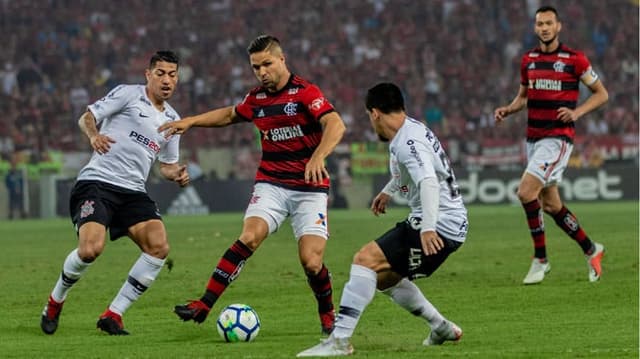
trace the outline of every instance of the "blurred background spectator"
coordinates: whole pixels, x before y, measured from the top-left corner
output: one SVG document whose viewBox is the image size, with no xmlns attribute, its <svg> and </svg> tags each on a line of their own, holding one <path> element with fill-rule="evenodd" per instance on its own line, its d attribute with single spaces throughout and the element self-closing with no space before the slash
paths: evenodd
<svg viewBox="0 0 640 359">
<path fill-rule="evenodd" d="M 39 161 L 50 151 L 88 151 L 89 146 L 76 127 L 77 119 L 87 105 L 119 83 L 142 83 L 146 60 L 157 49 L 174 49 L 182 55 L 180 86 L 171 104 L 184 116 L 239 102 L 247 91 L 256 86 L 245 49 L 249 41 L 261 33 L 271 33 L 283 41 L 290 69 L 318 83 L 348 124 L 345 143 L 375 140 L 361 103 L 365 90 L 377 82 L 387 80 L 401 84 L 407 99 L 409 113 L 431 124 L 448 147 L 455 163 L 472 166 L 478 161 L 491 166 L 486 160 L 487 148 L 517 148 L 524 138 L 526 110 L 500 127 L 494 127 L 492 115 L 495 106 L 510 101 L 519 83 L 518 66 L 522 52 L 537 45 L 533 32 L 533 16 L 540 0 L 355 0 L 310 2 L 299 0 L 184 0 L 159 3 L 145 0 L 80 1 L 0 1 L 0 40 L 4 47 L 0 55 L 0 154 L 6 162 L 14 151 L 25 151 L 32 161 Z M 562 0 L 556 4 L 565 24 L 560 39 L 572 47 L 584 50 L 609 91 L 610 103 L 577 123 L 578 143 L 588 136 L 590 142 L 579 145 L 584 153 L 591 153 L 600 136 L 638 140 L 638 1 Z M 232 173 L 237 177 L 252 177 L 255 169 L 255 131 L 251 125 L 207 131 L 191 131 L 181 143 L 189 151 L 204 147 L 230 147 L 238 150 Z M 201 164 L 207 159 L 193 158 Z M 585 163 L 599 163 L 588 158 Z"/>
</svg>

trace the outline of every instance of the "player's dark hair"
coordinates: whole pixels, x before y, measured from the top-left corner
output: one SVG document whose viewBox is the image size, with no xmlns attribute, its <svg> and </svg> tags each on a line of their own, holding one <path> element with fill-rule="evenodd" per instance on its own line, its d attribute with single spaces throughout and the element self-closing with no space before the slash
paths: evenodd
<svg viewBox="0 0 640 359">
<path fill-rule="evenodd" d="M 543 6 L 539 8 L 538 8 L 535 13 L 536 15 L 539 13 L 546 12 L 550 12 L 554 13 L 555 16 L 558 21 L 560 20 L 559 15 L 557 11 L 554 7 L 550 6 Z"/>
<path fill-rule="evenodd" d="M 157 51 L 151 58 L 149 64 L 149 69 L 150 69 L 154 68 L 157 62 L 162 61 L 170 63 L 174 63 L 179 66 L 179 57 L 175 52 L 167 50 L 160 50 L 162 51 Z"/>
<path fill-rule="evenodd" d="M 392 83 L 379 83 L 367 91 L 365 102 L 366 109 L 370 111 L 375 108 L 385 114 L 396 112 L 405 111 L 404 99 L 401 91 L 399 87 Z"/>
<path fill-rule="evenodd" d="M 275 37 L 271 35 L 260 35 L 251 42 L 247 48 L 247 51 L 250 55 L 258 52 L 267 51 L 271 50 L 274 46 L 280 47 L 280 41 Z"/>
</svg>

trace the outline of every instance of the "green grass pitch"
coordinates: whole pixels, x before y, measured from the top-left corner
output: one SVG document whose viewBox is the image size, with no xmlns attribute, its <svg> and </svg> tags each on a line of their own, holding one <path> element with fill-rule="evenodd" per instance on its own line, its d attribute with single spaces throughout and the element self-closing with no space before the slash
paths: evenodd
<svg viewBox="0 0 640 359">
<path fill-rule="evenodd" d="M 2 253 L 0 276 L 0 358 L 294 358 L 296 353 L 318 342 L 320 329 L 314 300 L 298 261 L 296 246 L 288 223 L 266 241 L 248 262 L 242 273 L 219 300 L 207 321 L 201 325 L 180 322 L 172 312 L 173 305 L 200 297 L 207 280 L 219 257 L 237 237 L 241 228 L 242 213 L 193 217 L 166 217 L 171 246 L 172 270 L 164 269 L 154 284 L 124 316 L 125 325 L 132 335 L 125 337 L 108 337 L 95 328 L 98 316 L 113 299 L 140 251 L 126 238 L 108 243 L 104 253 L 69 293 L 56 335 L 44 336 L 39 327 L 40 313 L 67 254 L 77 244 L 69 220 L 0 222 L 0 246 Z M 638 265 L 638 202 L 568 203 L 569 207 L 578 217 L 588 234 L 605 245 L 604 274 L 600 283 L 588 283 L 585 261 L 577 245 L 560 231 L 550 218 L 546 217 L 548 254 L 553 268 L 541 286 L 524 286 L 520 284 L 529 266 L 532 247 L 521 206 L 471 206 L 469 240 L 434 276 L 415 281 L 442 313 L 463 327 L 464 335 L 459 343 L 427 348 L 420 345 L 429 332 L 425 323 L 405 312 L 379 293 L 365 312 L 352 340 L 358 358 L 638 358 Z M 325 258 L 334 280 L 334 303 L 338 304 L 354 253 L 365 243 L 375 238 L 406 215 L 406 208 L 396 208 L 378 219 L 365 210 L 333 211 L 329 215 L 331 234 Z M 216 333 L 215 319 L 222 306 L 237 302 L 255 307 L 262 321 L 261 332 L 254 343 L 225 344 Z"/>
</svg>

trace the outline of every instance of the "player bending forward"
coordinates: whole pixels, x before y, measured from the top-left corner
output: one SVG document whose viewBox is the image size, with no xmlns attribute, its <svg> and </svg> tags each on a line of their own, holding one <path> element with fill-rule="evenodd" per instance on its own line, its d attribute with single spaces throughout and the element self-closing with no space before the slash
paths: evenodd
<svg viewBox="0 0 640 359">
<path fill-rule="evenodd" d="M 366 109 L 373 128 L 382 141 L 389 142 L 391 180 L 374 199 L 371 208 L 375 216 L 384 213 L 392 194 L 398 192 L 407 198 L 411 211 L 407 219 L 399 223 L 376 240 L 365 245 L 354 257 L 349 279 L 343 291 L 334 330 L 330 337 L 319 344 L 298 354 L 297 357 L 350 355 L 354 351 L 349 341 L 364 310 L 371 301 L 377 288 L 409 312 L 426 320 L 431 328 L 431 332 L 422 345 L 439 345 L 447 341 L 458 341 L 462 335 L 462 329 L 442 316 L 412 281 L 417 278 L 429 276 L 454 252 L 464 243 L 468 228 L 467 213 L 448 159 L 437 137 L 422 123 L 407 116 L 401 91 L 395 84 L 381 83 L 370 89 L 366 97 Z"/>
<path fill-rule="evenodd" d="M 41 317 L 41 329 L 47 334 L 53 334 L 57 329 L 62 307 L 69 291 L 104 249 L 106 230 L 110 230 L 111 241 L 127 234 L 143 252 L 130 270 L 128 277 L 115 298 L 98 320 L 97 327 L 111 335 L 128 335 L 122 323 L 122 315 L 146 290 L 155 279 L 164 265 L 169 249 L 165 228 L 155 203 L 146 192 L 145 183 L 152 165 L 157 158 L 160 162 L 160 171 L 165 178 L 185 187 L 190 181 L 185 165 L 179 164 L 179 136 L 168 140 L 156 130 L 161 124 L 180 119 L 174 109 L 166 102 L 174 92 L 178 79 L 178 56 L 171 51 L 158 51 L 151 59 L 146 73 L 147 85 L 121 85 L 115 88 L 105 97 L 91 105 L 79 120 L 80 127 L 90 140 L 94 152 L 89 163 L 80 171 L 70 196 L 70 214 L 78 236 L 78 248 L 70 252 L 64 262 L 62 271 L 50 295 Z"/>
</svg>

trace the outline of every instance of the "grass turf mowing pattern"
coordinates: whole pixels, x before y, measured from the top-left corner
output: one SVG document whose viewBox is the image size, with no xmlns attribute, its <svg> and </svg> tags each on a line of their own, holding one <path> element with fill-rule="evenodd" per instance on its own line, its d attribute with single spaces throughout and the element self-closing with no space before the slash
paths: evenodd
<svg viewBox="0 0 640 359">
<path fill-rule="evenodd" d="M 130 337 L 108 337 L 95 328 L 98 317 L 114 297 L 139 254 L 137 247 L 127 238 L 108 243 L 103 253 L 68 295 L 56 335 L 46 336 L 39 328 L 40 315 L 48 295 L 58 276 L 65 256 L 77 243 L 69 220 L 0 222 L 0 244 L 3 251 L 0 299 L 0 357 L 95 358 L 289 358 L 318 342 L 320 330 L 315 301 L 297 259 L 297 248 L 288 223 L 268 239 L 247 263 L 238 279 L 226 291 L 204 324 L 182 323 L 172 312 L 173 306 L 188 299 L 199 298 L 218 259 L 238 235 L 241 228 L 242 213 L 193 217 L 166 217 L 174 267 L 172 271 L 164 269 L 154 284 L 124 316 L 125 328 L 131 332 Z M 550 217 L 545 216 L 548 253 L 553 269 L 539 286 L 522 286 L 521 282 L 528 269 L 533 249 L 521 206 L 473 206 L 469 207 L 470 229 L 468 240 L 431 278 L 418 279 L 416 283 L 443 314 L 461 326 L 465 333 L 460 343 L 427 348 L 420 345 L 429 332 L 425 324 L 378 294 L 365 312 L 352 340 L 356 357 L 377 358 L 471 357 L 482 358 L 638 358 L 638 202 L 568 204 L 589 235 L 606 246 L 602 280 L 597 283 L 588 283 L 586 263 L 578 246 L 558 229 Z M 335 305 L 339 304 L 340 294 L 348 275 L 353 254 L 365 243 L 377 237 L 407 215 L 405 208 L 397 208 L 378 219 L 365 210 L 330 212 L 331 238 L 328 243 L 325 261 L 333 276 Z M 261 332 L 254 343 L 227 344 L 220 339 L 215 328 L 215 317 L 224 306 L 236 302 L 250 304 L 262 320 Z"/>
</svg>

